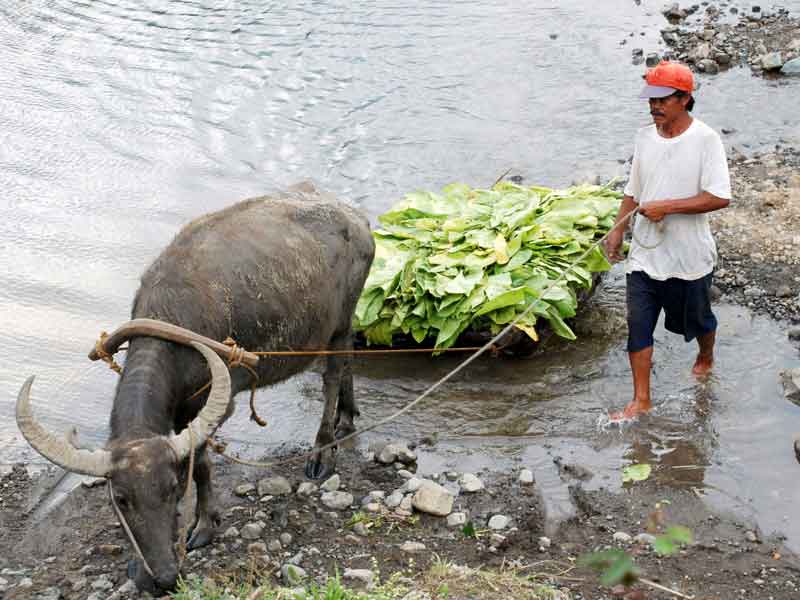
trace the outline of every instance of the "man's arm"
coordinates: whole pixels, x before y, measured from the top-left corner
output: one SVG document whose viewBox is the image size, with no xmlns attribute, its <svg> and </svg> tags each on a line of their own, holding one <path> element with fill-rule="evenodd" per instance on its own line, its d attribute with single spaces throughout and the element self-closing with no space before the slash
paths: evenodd
<svg viewBox="0 0 800 600">
<path fill-rule="evenodd" d="M 621 221 L 626 221 L 630 218 L 630 214 L 636 209 L 637 205 L 633 197 L 625 194 L 617 215 L 614 228 L 610 233 L 605 242 L 608 258 L 613 262 L 621 261 L 624 257 L 620 254 L 624 233 L 629 224 L 620 225 Z"/>
<path fill-rule="evenodd" d="M 655 222 L 661 221 L 667 214 L 700 214 L 715 211 L 726 207 L 730 204 L 730 199 L 720 198 L 708 192 L 701 192 L 700 194 L 687 198 L 675 200 L 665 200 L 649 202 L 641 206 L 639 212 L 648 219 Z"/>
</svg>

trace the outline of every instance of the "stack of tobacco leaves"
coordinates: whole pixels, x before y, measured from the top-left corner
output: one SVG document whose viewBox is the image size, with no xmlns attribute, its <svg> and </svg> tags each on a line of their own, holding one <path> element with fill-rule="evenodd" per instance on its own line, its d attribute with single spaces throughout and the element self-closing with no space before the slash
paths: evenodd
<svg viewBox="0 0 800 600">
<path fill-rule="evenodd" d="M 537 324 L 544 319 L 555 333 L 570 340 L 576 336 L 564 320 L 575 315 L 577 304 L 576 289 L 592 287 L 592 273 L 611 268 L 600 248 L 596 248 L 569 271 L 566 276 L 542 297 L 542 292 L 613 225 L 621 200 L 621 194 L 606 187 L 584 184 L 560 190 L 502 182 L 489 189 L 474 189 L 458 183 L 445 187 L 440 194 L 423 191 L 412 193 L 379 218 L 381 228 L 375 231 L 376 256 L 355 312 L 354 329 L 362 333 L 369 344 L 392 345 L 393 337 L 402 334 L 420 343 L 431 338 L 436 349 L 450 348 L 465 329 L 495 334 L 533 304 L 533 308 L 516 326 L 537 341 Z"/>
</svg>

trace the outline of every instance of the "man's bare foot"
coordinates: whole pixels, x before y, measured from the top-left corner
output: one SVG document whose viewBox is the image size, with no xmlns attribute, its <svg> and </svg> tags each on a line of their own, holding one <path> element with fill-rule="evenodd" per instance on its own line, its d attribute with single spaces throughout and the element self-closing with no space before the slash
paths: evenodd
<svg viewBox="0 0 800 600">
<path fill-rule="evenodd" d="M 704 377 L 710 374 L 713 367 L 713 356 L 709 357 L 698 354 L 694 365 L 692 369 L 692 374 L 697 377 Z"/>
<path fill-rule="evenodd" d="M 653 408 L 649 401 L 641 401 L 633 400 L 620 412 L 610 413 L 608 418 L 612 421 L 632 420 L 639 416 L 648 412 Z"/>
</svg>

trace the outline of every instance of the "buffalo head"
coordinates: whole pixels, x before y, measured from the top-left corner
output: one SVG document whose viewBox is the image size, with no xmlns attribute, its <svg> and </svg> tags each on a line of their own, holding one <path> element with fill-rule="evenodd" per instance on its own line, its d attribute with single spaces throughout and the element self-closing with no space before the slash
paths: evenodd
<svg viewBox="0 0 800 600">
<path fill-rule="evenodd" d="M 176 507 L 182 493 L 182 469 L 192 448 L 199 448 L 215 430 L 226 414 L 231 395 L 230 375 L 224 362 L 210 348 L 193 341 L 192 346 L 204 355 L 211 371 L 212 385 L 206 405 L 182 432 L 169 437 L 158 435 L 130 439 L 110 440 L 106 449 L 91 451 L 77 448 L 66 439 L 48 432 L 34 419 L 30 407 L 30 389 L 34 378 L 30 377 L 21 388 L 17 399 L 16 416 L 20 431 L 33 448 L 50 461 L 68 471 L 107 479 L 113 506 L 123 528 L 143 560 L 143 566 L 157 587 L 167 590 L 175 588 L 179 567 L 175 547 L 177 524 Z M 137 578 L 137 585 L 148 578 L 141 572 Z"/>
</svg>

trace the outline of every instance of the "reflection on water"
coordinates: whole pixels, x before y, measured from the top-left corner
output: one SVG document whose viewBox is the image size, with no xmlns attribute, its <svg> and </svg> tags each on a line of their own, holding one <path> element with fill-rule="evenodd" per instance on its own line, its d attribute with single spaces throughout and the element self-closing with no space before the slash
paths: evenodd
<svg viewBox="0 0 800 600">
<path fill-rule="evenodd" d="M 84 359 L 99 333 L 126 320 L 140 273 L 185 222 L 200 214 L 308 177 L 362 206 L 373 219 L 406 191 L 439 187 L 455 180 L 486 186 L 510 166 L 541 184 L 566 185 L 589 170 L 613 176 L 630 153 L 634 131 L 647 121 L 646 106 L 636 98 L 642 68 L 630 65 L 631 46 L 657 48 L 661 14 L 629 1 L 423 2 L 405 6 L 380 1 L 351 6 L 328 2 L 228 2 L 224 0 L 76 3 L 63 0 L 36 0 L 0 8 L 0 187 L 0 398 L 0 462 L 36 459 L 15 430 L 12 402 L 28 373 L 39 374 L 33 389 L 34 410 L 57 429 L 77 424 L 87 440 L 102 443 L 116 374 Z M 796 473 L 790 438 L 800 427 L 798 408 L 782 401 L 776 371 L 798 359 L 777 325 L 733 307 L 721 307 L 718 380 L 700 388 L 688 375 L 693 353 L 675 336 L 659 335 L 653 384 L 658 406 L 653 415 L 632 426 L 598 432 L 597 417 L 628 402 L 630 385 L 620 314 L 620 280 L 616 276 L 578 329 L 580 342 L 553 345 L 547 354 L 523 360 L 483 358 L 407 416 L 369 436 L 439 437 L 436 446 L 421 448 L 423 470 L 505 468 L 522 463 L 537 469 L 537 481 L 555 497 L 564 494 L 552 458 L 560 455 L 597 473 L 589 485 L 618 485 L 621 465 L 638 459 L 657 464 L 654 476 L 680 486 L 709 487 L 709 495 L 724 504 L 737 497 L 755 509 L 765 530 L 779 529 L 800 541 L 800 526 L 782 520 L 800 500 L 786 473 Z M 798 135 L 795 116 L 800 80 L 766 82 L 739 68 L 702 82 L 696 114 L 716 128 L 734 127 L 729 143 L 757 146 Z M 243 410 L 224 428 L 225 437 L 253 456 L 312 438 L 319 412 L 320 377 L 309 373 L 258 394 L 261 411 L 272 425 L 254 432 Z M 433 360 L 419 357 L 361 359 L 356 362 L 356 384 L 365 423 L 380 418 L 408 403 L 462 360 L 450 355 Z M 797 11 L 800 1 L 783 3 Z"/>
</svg>

